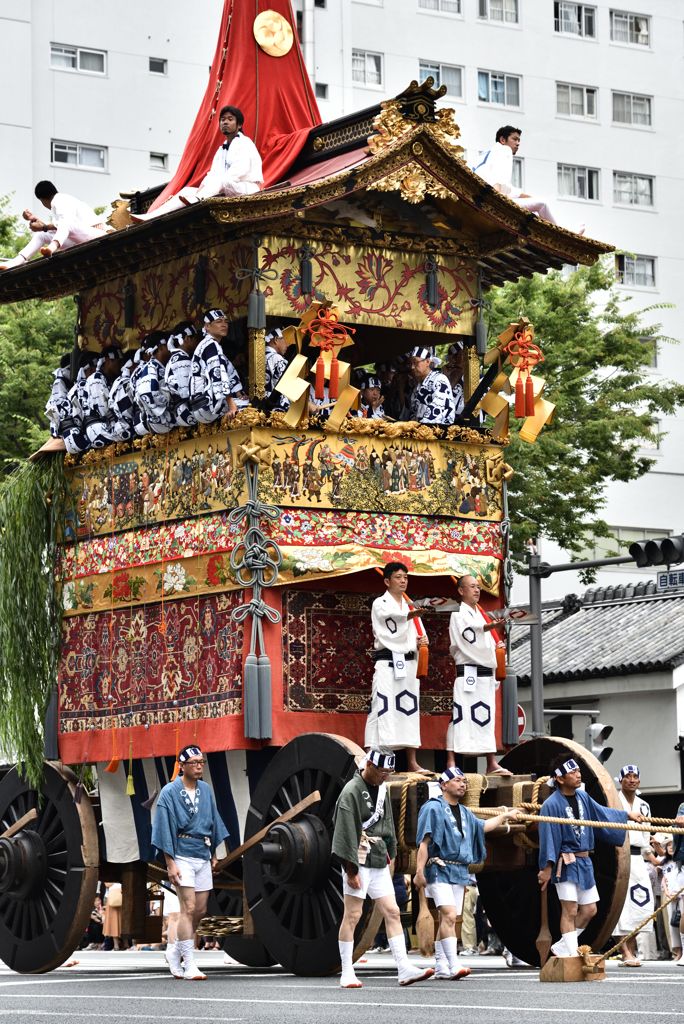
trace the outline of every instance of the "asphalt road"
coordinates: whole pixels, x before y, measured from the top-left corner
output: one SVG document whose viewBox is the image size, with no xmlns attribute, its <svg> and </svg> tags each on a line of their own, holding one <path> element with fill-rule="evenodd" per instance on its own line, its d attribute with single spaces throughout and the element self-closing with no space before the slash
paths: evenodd
<svg viewBox="0 0 684 1024">
<path fill-rule="evenodd" d="M 19 976 L 0 965 L 0 1019 L 26 1024 L 95 1024 L 179 1021 L 191 1024 L 243 1021 L 258 1024 L 349 1024 L 356 1019 L 389 1021 L 405 1024 L 422 1019 L 429 1023 L 467 1020 L 469 1024 L 510 1024 L 511 1019 L 532 1024 L 605 1024 L 614 1021 L 684 1022 L 684 969 L 669 963 L 647 963 L 640 969 L 625 969 L 610 963 L 605 981 L 573 984 L 541 984 L 536 969 L 509 970 L 499 958 L 476 961 L 470 978 L 460 982 L 428 982 L 400 989 L 390 956 L 372 955 L 356 969 L 364 984 L 360 991 L 339 990 L 339 978 L 301 978 L 286 974 L 279 969 L 260 970 L 223 965 L 221 953 L 198 954 L 198 962 L 208 975 L 206 982 L 187 983 L 175 980 L 164 970 L 160 953 L 80 953 L 80 964 L 41 976 Z"/>
</svg>

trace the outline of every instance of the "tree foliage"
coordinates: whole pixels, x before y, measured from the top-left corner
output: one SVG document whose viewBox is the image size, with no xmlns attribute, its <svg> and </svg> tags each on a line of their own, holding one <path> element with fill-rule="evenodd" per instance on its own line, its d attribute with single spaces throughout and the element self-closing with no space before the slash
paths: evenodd
<svg viewBox="0 0 684 1024">
<path fill-rule="evenodd" d="M 72 299 L 65 298 L 53 301 L 30 300 L 8 305 L 0 305 L 0 472 L 11 470 L 43 444 L 49 435 L 48 424 L 44 411 L 53 380 L 52 372 L 59 363 L 60 356 L 72 347 L 75 309 Z M 20 228 L 22 222 L 9 212 L 9 197 L 0 198 L 0 253 L 5 258 L 17 252 L 26 241 L 27 233 Z"/>
<path fill-rule="evenodd" d="M 600 516 L 609 481 L 627 482 L 642 477 L 655 462 L 643 455 L 643 441 L 654 442 L 653 428 L 660 417 L 671 415 L 684 403 L 684 385 L 652 377 L 647 371 L 654 349 L 642 340 L 649 337 L 654 343 L 673 342 L 661 335 L 661 324 L 648 322 L 653 312 L 670 306 L 659 305 L 636 311 L 626 307 L 628 298 L 616 292 L 613 261 L 610 257 L 589 268 L 580 268 L 566 279 L 559 271 L 507 284 L 488 293 L 492 306 L 489 321 L 490 337 L 499 334 L 524 314 L 534 326 L 536 340 L 545 358 L 535 372 L 546 380 L 544 397 L 557 405 L 553 424 L 544 427 L 533 446 L 518 438 L 523 420 L 515 420 L 511 409 L 511 444 L 506 456 L 516 472 L 509 486 L 513 555 L 521 562 L 526 538 L 540 534 L 553 540 L 577 557 L 591 535 L 610 536 L 608 525 Z"/>
</svg>

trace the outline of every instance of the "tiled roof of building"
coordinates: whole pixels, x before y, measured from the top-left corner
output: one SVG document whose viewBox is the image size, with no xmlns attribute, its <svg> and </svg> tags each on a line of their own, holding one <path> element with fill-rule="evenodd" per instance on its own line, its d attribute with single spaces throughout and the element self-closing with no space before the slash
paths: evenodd
<svg viewBox="0 0 684 1024">
<path fill-rule="evenodd" d="M 543 603 L 542 615 L 544 681 L 549 683 L 672 669 L 684 663 L 684 590 L 660 594 L 653 583 L 603 588 L 589 588 L 581 599 L 573 594 L 558 602 Z M 519 684 L 528 685 L 530 681 L 530 632 L 526 629 L 521 637 L 516 629 L 511 654 L 512 669 L 517 673 Z"/>
</svg>

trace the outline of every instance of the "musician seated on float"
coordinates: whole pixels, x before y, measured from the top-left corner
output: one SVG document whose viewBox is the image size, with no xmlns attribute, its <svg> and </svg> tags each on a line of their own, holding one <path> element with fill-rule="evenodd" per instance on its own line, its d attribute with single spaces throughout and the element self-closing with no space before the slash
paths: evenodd
<svg viewBox="0 0 684 1024">
<path fill-rule="evenodd" d="M 559 223 L 546 200 L 526 193 L 512 184 L 513 164 L 513 156 L 517 153 L 520 146 L 522 130 L 507 124 L 497 130 L 494 146 L 483 155 L 479 163 L 471 169 L 498 191 L 511 199 L 525 209 L 537 214 L 539 218 L 553 224 Z M 583 223 L 569 229 L 580 235 L 586 230 Z"/>
<path fill-rule="evenodd" d="M 52 182 L 44 180 L 36 185 L 34 193 L 44 207 L 52 212 L 53 223 L 43 221 L 26 208 L 23 213 L 23 217 L 28 223 L 33 235 L 32 239 L 25 245 L 15 257 L 0 264 L 0 272 L 24 265 L 38 251 L 45 257 L 50 257 L 60 248 L 64 249 L 103 236 L 106 232 L 105 224 L 101 216 L 96 214 L 86 203 L 66 193 L 59 192 Z"/>
<path fill-rule="evenodd" d="M 432 351 L 428 348 L 416 347 L 409 352 L 410 374 L 414 384 L 405 396 L 404 405 L 400 419 L 404 421 L 417 421 L 431 425 L 450 425 L 454 423 L 456 409 L 453 390 L 449 380 L 445 375 L 431 366 Z"/>
<path fill-rule="evenodd" d="M 242 132 L 244 121 L 243 113 L 235 106 L 223 106 L 219 116 L 219 126 L 226 140 L 217 150 L 210 169 L 199 187 L 184 187 L 178 194 L 171 197 L 158 208 L 145 214 L 131 214 L 131 220 L 135 223 L 141 223 L 167 213 L 175 211 L 204 199 L 220 195 L 228 197 L 245 196 L 258 192 L 263 184 L 262 161 L 254 142 Z"/>
</svg>

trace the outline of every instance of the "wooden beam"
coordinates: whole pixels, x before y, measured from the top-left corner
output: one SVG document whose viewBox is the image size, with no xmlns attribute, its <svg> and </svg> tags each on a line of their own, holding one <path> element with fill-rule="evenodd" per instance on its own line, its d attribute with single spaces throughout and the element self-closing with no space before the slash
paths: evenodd
<svg viewBox="0 0 684 1024">
<path fill-rule="evenodd" d="M 37 813 L 36 809 L 32 809 L 15 822 L 12 826 L 0 835 L 0 838 L 9 838 L 21 830 L 31 821 L 37 819 Z"/>
<path fill-rule="evenodd" d="M 231 853 L 217 863 L 217 870 L 222 869 L 237 859 L 258 842 L 266 835 L 275 824 L 288 821 L 304 811 L 313 804 L 321 800 L 320 792 L 317 790 L 295 805 L 282 815 L 274 820 Z"/>
</svg>

